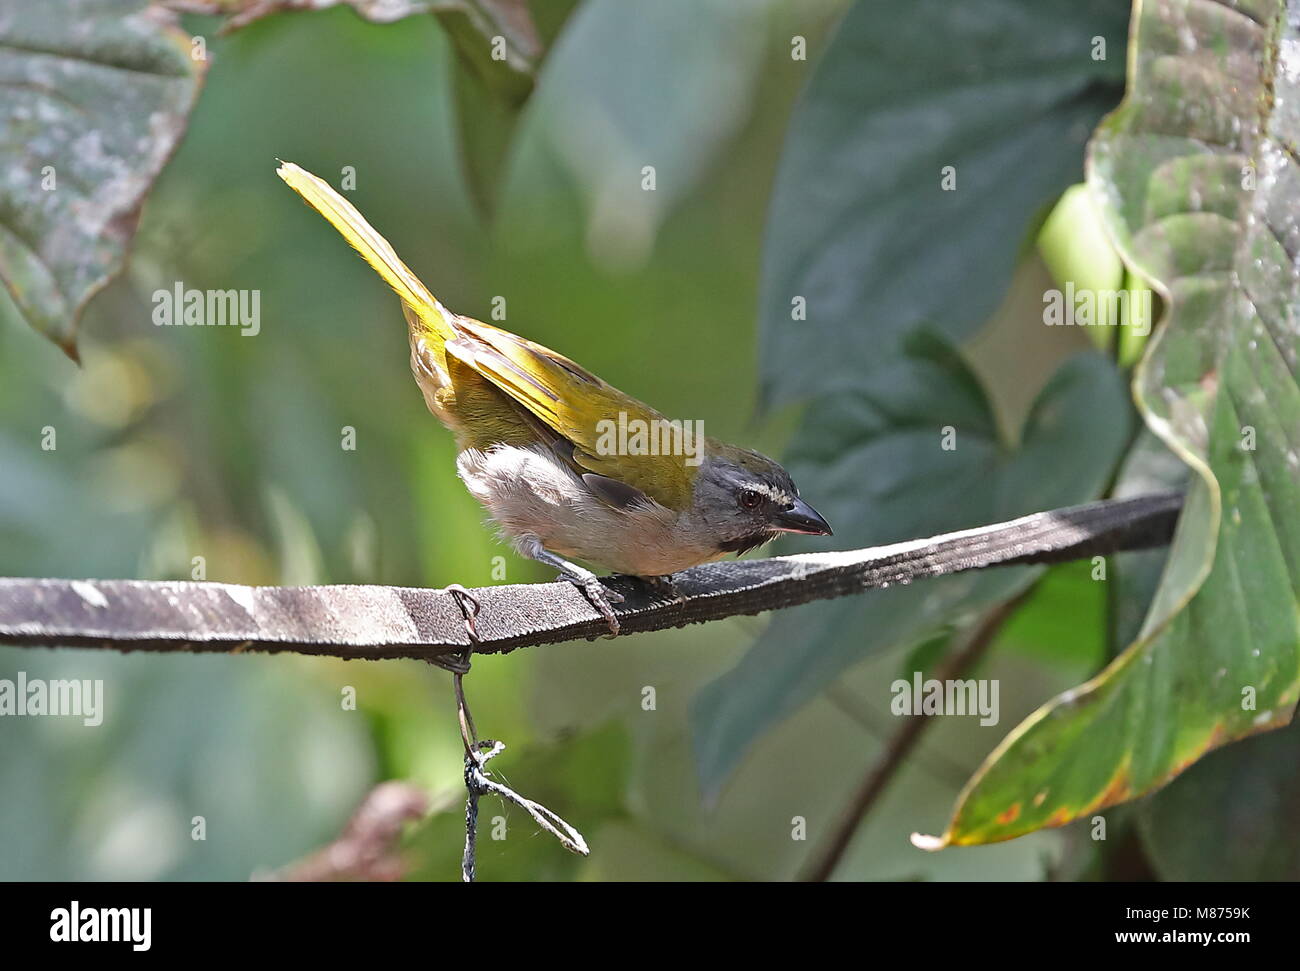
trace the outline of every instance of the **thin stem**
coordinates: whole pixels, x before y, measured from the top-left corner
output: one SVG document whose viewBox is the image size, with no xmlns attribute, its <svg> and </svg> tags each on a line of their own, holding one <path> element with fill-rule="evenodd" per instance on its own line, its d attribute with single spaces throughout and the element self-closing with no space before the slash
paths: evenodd
<svg viewBox="0 0 1300 971">
<path fill-rule="evenodd" d="M 859 786 L 840 822 L 825 843 L 823 850 L 812 859 L 801 879 L 819 883 L 829 879 L 840 863 L 864 818 L 872 809 L 932 721 L 934 716 L 924 713 L 916 713 L 906 719 L 887 744 L 884 752 L 868 772 Z M 988 650 L 1005 622 L 1025 600 L 1032 587 L 988 611 L 975 626 L 962 648 L 948 657 L 935 669 L 934 678 L 942 682 L 958 678 L 977 664 Z"/>
</svg>

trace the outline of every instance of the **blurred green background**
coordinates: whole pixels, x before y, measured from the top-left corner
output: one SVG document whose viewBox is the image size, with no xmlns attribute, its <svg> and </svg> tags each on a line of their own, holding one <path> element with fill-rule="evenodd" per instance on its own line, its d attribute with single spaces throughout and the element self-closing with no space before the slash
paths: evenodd
<svg viewBox="0 0 1300 971">
<path fill-rule="evenodd" d="M 506 326 L 561 351 L 672 417 L 703 417 L 711 434 L 782 455 L 795 431 L 798 405 L 756 415 L 760 276 L 771 195 L 793 106 L 845 4 L 839 0 L 644 5 L 597 0 L 579 5 L 551 53 L 514 139 L 491 226 L 478 212 L 461 168 L 451 90 L 455 53 L 433 17 L 373 26 L 346 9 L 272 17 L 219 39 L 212 18 L 186 17 L 188 30 L 207 33 L 213 65 L 187 135 L 146 204 L 129 271 L 94 301 L 82 327 L 80 371 L 0 302 L 0 574 L 29 576 L 189 578 L 200 555 L 209 580 L 256 584 L 354 582 L 436 586 L 498 582 L 551 578 L 501 545 L 455 476 L 452 440 L 428 414 L 408 372 L 405 330 L 395 299 L 364 264 L 274 176 L 275 158 L 295 161 L 337 184 L 346 165 L 357 173 L 352 199 L 447 306 L 488 320 L 494 296 L 507 299 Z M 241 879 L 288 864 L 333 838 L 366 791 L 383 779 L 409 779 L 433 792 L 435 812 L 410 838 L 412 876 L 457 879 L 462 823 L 461 750 L 447 674 L 416 662 L 348 663 L 288 656 L 156 657 L 0 649 L 0 677 L 103 677 L 108 715 L 99 730 L 61 719 L 5 719 L 0 728 L 0 879 Z M 783 879 L 793 877 L 828 833 L 896 726 L 885 685 L 923 663 L 908 649 L 887 650 L 851 665 L 835 683 L 767 732 L 706 800 L 693 755 L 689 709 L 703 687 L 734 667 L 769 621 L 738 617 L 709 626 L 476 659 L 467 684 L 480 733 L 510 746 L 493 765 L 504 779 L 578 826 L 593 849 L 587 860 L 571 857 L 519 810 L 488 799 L 482 813 L 507 818 L 506 840 L 479 840 L 482 879 Z M 1046 879 L 1094 874 L 1093 844 L 1079 825 L 985 848 L 926 854 L 908 844 L 910 832 L 940 832 L 962 784 L 1011 727 L 1048 697 L 1089 677 L 1106 657 L 1106 603 L 1083 563 L 1049 571 L 977 672 L 1001 680 L 1001 724 L 944 718 L 932 728 L 860 831 L 836 876 L 843 879 Z M 1001 303 L 969 309 L 977 324 L 961 346 L 990 392 L 997 425 L 1010 440 L 1057 364 L 1090 345 L 1079 329 L 1032 326 L 1052 277 L 1020 232 L 1013 280 Z M 180 280 L 188 287 L 261 291 L 261 334 L 245 338 L 232 328 L 154 328 L 149 294 Z M 1077 182 L 1085 124 L 1066 149 Z M 657 191 L 638 190 L 642 165 L 657 165 Z M 808 38 L 809 60 L 791 59 L 791 36 Z M 57 429 L 57 451 L 40 450 L 43 427 Z M 190 839 L 192 817 L 207 819 L 207 840 Z M 357 689 L 357 711 L 340 704 L 347 686 Z M 644 688 L 655 688 L 657 709 L 642 710 Z M 346 427 L 355 428 L 356 450 L 339 447 Z M 800 480 L 817 506 L 819 483 Z"/>
</svg>

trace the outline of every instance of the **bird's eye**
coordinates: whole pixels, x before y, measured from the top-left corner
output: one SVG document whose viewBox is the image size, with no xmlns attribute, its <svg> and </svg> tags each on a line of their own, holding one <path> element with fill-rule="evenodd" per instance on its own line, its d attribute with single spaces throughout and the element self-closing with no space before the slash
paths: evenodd
<svg viewBox="0 0 1300 971">
<path fill-rule="evenodd" d="M 742 507 L 748 509 L 754 509 L 761 503 L 761 496 L 757 491 L 750 489 L 743 489 L 739 495 L 739 502 Z"/>
</svg>

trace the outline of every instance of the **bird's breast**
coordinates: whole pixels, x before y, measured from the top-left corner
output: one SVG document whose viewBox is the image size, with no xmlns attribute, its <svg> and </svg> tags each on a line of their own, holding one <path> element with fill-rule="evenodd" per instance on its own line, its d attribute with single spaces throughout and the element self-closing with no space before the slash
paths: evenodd
<svg viewBox="0 0 1300 971">
<path fill-rule="evenodd" d="M 457 458 L 460 477 L 506 535 L 512 538 L 535 536 L 550 552 L 600 565 L 615 572 L 646 576 L 669 575 L 725 555 L 715 547 L 700 544 L 677 513 L 655 502 L 617 509 L 595 496 L 582 480 L 547 447 L 498 445 L 485 450 L 467 449 Z"/>
</svg>

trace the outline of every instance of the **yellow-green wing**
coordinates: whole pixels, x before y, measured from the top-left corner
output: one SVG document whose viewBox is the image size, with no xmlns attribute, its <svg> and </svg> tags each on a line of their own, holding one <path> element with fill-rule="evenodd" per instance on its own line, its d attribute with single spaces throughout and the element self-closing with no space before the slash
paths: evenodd
<svg viewBox="0 0 1300 971">
<path fill-rule="evenodd" d="M 546 426 L 573 446 L 573 463 L 581 469 L 616 480 L 675 510 L 688 504 L 695 467 L 688 465 L 684 454 L 636 455 L 619 454 L 618 423 L 643 422 L 646 429 L 666 419 L 657 411 L 616 389 L 571 360 L 547 348 L 506 331 L 469 318 L 456 317 L 458 336 L 447 344 L 447 353 L 470 365 Z"/>
</svg>

